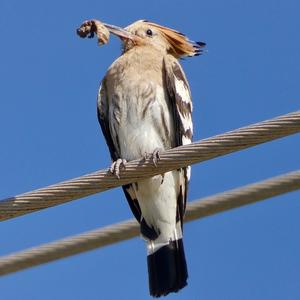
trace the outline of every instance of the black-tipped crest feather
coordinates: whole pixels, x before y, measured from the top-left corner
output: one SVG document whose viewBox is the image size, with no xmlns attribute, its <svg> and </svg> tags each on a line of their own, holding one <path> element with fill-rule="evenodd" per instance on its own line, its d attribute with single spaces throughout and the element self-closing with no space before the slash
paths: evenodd
<svg viewBox="0 0 300 300">
<path fill-rule="evenodd" d="M 170 46 L 169 52 L 177 58 L 181 58 L 185 56 L 196 56 L 200 55 L 203 51 L 200 49 L 207 45 L 203 42 L 195 42 L 191 40 L 190 40 L 182 33 L 176 30 L 166 27 L 162 26 L 158 24 L 147 21 L 142 21 L 149 24 L 149 25 L 154 27 L 158 29 L 166 39 Z"/>
</svg>

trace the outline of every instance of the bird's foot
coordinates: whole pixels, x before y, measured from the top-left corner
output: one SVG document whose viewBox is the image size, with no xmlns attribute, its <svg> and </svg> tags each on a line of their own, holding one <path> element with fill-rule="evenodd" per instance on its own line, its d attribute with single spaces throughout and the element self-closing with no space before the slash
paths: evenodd
<svg viewBox="0 0 300 300">
<path fill-rule="evenodd" d="M 121 168 L 125 169 L 126 167 L 126 163 L 127 163 L 126 159 L 122 159 L 120 158 L 118 159 L 112 163 L 111 167 L 110 168 L 110 172 L 115 175 L 119 180 L 120 178 L 120 172 Z"/>
<path fill-rule="evenodd" d="M 163 150 L 159 148 L 157 148 L 151 153 L 145 153 L 144 156 L 145 161 L 147 159 L 151 159 L 154 166 L 157 167 L 157 163 L 160 159 L 160 152 Z M 163 184 L 164 180 L 164 178 L 165 174 L 161 174 L 161 184 Z"/>
<path fill-rule="evenodd" d="M 154 164 L 155 167 L 157 167 L 157 163 L 160 159 L 160 153 L 162 149 L 158 148 L 156 148 L 153 152 L 149 154 L 150 153 L 145 153 L 144 157 L 145 161 L 147 159 L 151 159 L 153 164 Z"/>
</svg>

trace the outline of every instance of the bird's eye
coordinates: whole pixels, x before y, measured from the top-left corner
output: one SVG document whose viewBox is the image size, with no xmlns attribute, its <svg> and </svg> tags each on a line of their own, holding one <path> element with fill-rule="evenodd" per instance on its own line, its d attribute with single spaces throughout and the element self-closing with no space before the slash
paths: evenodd
<svg viewBox="0 0 300 300">
<path fill-rule="evenodd" d="M 148 36 L 152 36 L 153 33 L 151 29 L 148 29 L 146 32 L 146 33 Z"/>
</svg>

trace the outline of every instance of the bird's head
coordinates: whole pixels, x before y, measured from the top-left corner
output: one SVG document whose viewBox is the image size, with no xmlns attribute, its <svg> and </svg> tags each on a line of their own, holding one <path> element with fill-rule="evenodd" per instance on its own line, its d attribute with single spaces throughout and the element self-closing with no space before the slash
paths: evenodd
<svg viewBox="0 0 300 300">
<path fill-rule="evenodd" d="M 157 49 L 160 51 L 168 53 L 172 55 L 177 58 L 181 58 L 187 56 L 196 56 L 201 54 L 203 50 L 201 49 L 205 46 L 205 42 L 195 42 L 190 40 L 183 34 L 173 29 L 159 25 L 158 24 L 143 20 L 139 20 L 128 26 L 124 29 L 117 27 L 115 27 L 119 29 L 114 31 L 110 30 L 113 33 L 117 35 L 122 39 L 124 52 L 128 51 L 134 47 L 142 46 L 146 46 L 148 45 Z"/>
</svg>

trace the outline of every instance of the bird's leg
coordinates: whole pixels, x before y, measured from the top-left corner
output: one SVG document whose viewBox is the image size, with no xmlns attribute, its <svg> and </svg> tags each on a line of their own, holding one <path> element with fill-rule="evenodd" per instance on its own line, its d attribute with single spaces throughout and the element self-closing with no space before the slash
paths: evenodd
<svg viewBox="0 0 300 300">
<path fill-rule="evenodd" d="M 151 159 L 153 164 L 154 164 L 155 167 L 157 167 L 157 163 L 160 159 L 160 155 L 159 152 L 163 150 L 160 148 L 155 148 L 153 152 L 149 154 L 150 153 L 145 152 L 144 157 L 143 155 L 144 159 L 144 160 Z M 164 180 L 164 175 L 166 174 L 161 174 L 161 184 L 163 184 Z"/>
<path fill-rule="evenodd" d="M 154 164 L 155 167 L 157 167 L 157 163 L 160 159 L 160 155 L 159 153 L 163 150 L 159 148 L 155 148 L 153 152 L 151 153 L 149 153 L 145 152 L 144 157 L 143 155 L 144 159 L 144 160 L 151 159 L 153 164 Z"/>
<path fill-rule="evenodd" d="M 110 172 L 115 175 L 119 180 L 120 178 L 120 172 L 121 168 L 126 168 L 126 163 L 127 163 L 126 159 L 122 159 L 120 158 L 118 159 L 112 163 L 111 167 L 110 168 Z"/>
<path fill-rule="evenodd" d="M 152 156 L 152 161 L 155 166 L 156 167 L 157 167 L 157 163 L 160 159 L 160 153 L 158 153 L 162 150 L 158 148 L 157 148 L 153 151 Z"/>
<path fill-rule="evenodd" d="M 145 152 L 144 157 L 143 155 L 144 159 L 144 160 L 151 159 L 153 164 L 154 164 L 155 167 L 157 167 L 157 163 L 160 159 L 160 154 L 159 154 L 162 149 L 160 148 L 155 148 L 153 152 L 149 154 L 150 153 Z M 166 174 L 161 174 L 161 184 L 163 184 L 164 180 L 164 175 Z"/>
</svg>

